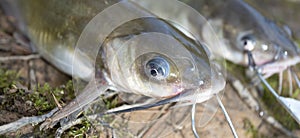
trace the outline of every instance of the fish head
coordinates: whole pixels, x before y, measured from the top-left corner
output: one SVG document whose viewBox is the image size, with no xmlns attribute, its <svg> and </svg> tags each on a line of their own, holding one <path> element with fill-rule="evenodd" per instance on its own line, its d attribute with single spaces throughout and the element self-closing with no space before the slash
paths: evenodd
<svg viewBox="0 0 300 138">
<path fill-rule="evenodd" d="M 279 68 L 274 72 L 279 72 L 285 69 L 286 67 L 294 65 L 300 62 L 299 58 L 300 52 L 299 47 L 291 40 L 291 36 L 287 32 L 274 22 L 268 19 L 262 15 L 255 9 L 244 2 L 240 1 L 234 1 L 228 4 L 231 10 L 221 15 L 223 20 L 221 26 L 224 40 L 226 40 L 225 44 L 228 50 L 228 59 L 236 63 L 244 65 L 249 65 L 247 51 L 251 52 L 256 65 L 266 69 L 269 68 Z"/>
<path fill-rule="evenodd" d="M 189 98 L 185 100 L 191 100 L 195 98 L 190 96 L 190 95 L 202 93 L 211 93 L 208 97 L 213 95 L 212 91 L 218 92 L 224 88 L 225 84 L 224 78 L 215 65 L 211 65 L 210 58 L 208 52 L 201 43 L 189 38 L 166 22 L 160 19 L 149 18 L 147 19 L 137 19 L 129 22 L 116 29 L 107 39 L 104 47 L 103 45 L 103 61 L 105 59 L 110 81 L 121 91 L 145 95 L 150 97 L 163 98 L 171 97 L 189 91 Z"/>
<path fill-rule="evenodd" d="M 244 64 L 249 64 L 248 61 L 249 61 L 245 51 L 251 51 L 255 64 L 265 71 L 261 73 L 273 73 L 282 71 L 286 69 L 287 67 L 295 65 L 300 62 L 299 58 L 300 54 L 300 49 L 291 39 L 286 33 L 273 22 L 265 19 L 263 23 L 259 22 L 260 27 L 255 28 L 251 30 L 245 30 L 237 33 L 235 43 L 236 47 L 240 49 L 240 51 L 244 51 L 244 55 L 245 59 L 243 60 Z"/>
</svg>

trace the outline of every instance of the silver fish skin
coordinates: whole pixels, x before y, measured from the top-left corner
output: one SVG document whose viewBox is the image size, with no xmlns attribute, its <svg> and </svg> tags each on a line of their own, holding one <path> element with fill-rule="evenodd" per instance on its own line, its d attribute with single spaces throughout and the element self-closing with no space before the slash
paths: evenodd
<svg viewBox="0 0 300 138">
<path fill-rule="evenodd" d="M 152 18 L 148 19 L 140 19 L 129 22 L 118 28 L 108 36 L 102 48 L 100 59 L 103 63 L 101 71 L 108 73 L 106 80 L 110 80 L 112 86 L 101 86 L 100 90 L 94 87 L 91 83 L 77 96 L 75 100 L 51 117 L 51 122 L 45 123 L 44 126 L 50 126 L 54 123 L 80 109 L 94 100 L 100 95 L 104 93 L 108 88 L 112 87 L 119 91 L 123 91 L 162 99 L 172 97 L 186 91 L 193 89 L 193 93 L 180 97 L 185 101 L 202 102 L 208 100 L 216 93 L 220 92 L 225 86 L 225 81 L 217 66 L 209 63 L 209 59 L 205 49 L 197 42 L 191 39 L 168 23 L 159 19 Z M 28 0 L 30 1 L 15 0 L 12 4 L 17 4 L 13 7 L 19 7 L 19 12 L 13 12 L 19 14 L 19 20 L 21 25 L 26 27 L 21 30 L 30 36 L 29 37 L 35 44 L 43 57 L 59 69 L 69 74 L 72 74 L 72 64 L 76 41 L 86 25 L 95 15 L 118 1 L 88 0 L 81 0 L 74 2 L 67 0 L 56 0 L 50 1 Z M 124 81 L 119 79 L 115 80 L 110 77 L 114 74 L 118 76 L 124 76 L 121 62 L 117 62 L 119 65 L 112 66 L 113 57 L 117 52 L 122 43 L 133 37 L 148 32 L 154 32 L 169 35 L 183 45 L 183 48 L 190 52 L 190 56 L 185 58 L 179 57 L 175 58 L 183 64 L 173 66 L 173 64 L 170 65 L 175 76 L 171 76 L 166 82 L 166 86 L 156 82 L 151 83 L 151 87 L 147 87 L 150 78 L 145 77 L 144 68 L 140 70 L 138 62 L 134 74 L 128 77 L 123 77 Z M 89 58 L 83 56 L 74 58 L 78 62 L 77 71 L 73 75 L 89 81 L 94 74 L 94 67 Z M 155 16 L 150 12 L 129 1 L 128 3 L 123 6 L 124 10 L 134 9 L 146 15 Z M 124 49 L 130 52 L 125 55 L 124 59 L 130 59 L 135 57 L 136 49 Z M 152 56 L 146 56 L 138 61 L 144 64 Z M 180 55 L 181 50 L 171 49 L 175 54 L 170 56 L 175 56 Z M 131 76 L 138 76 L 133 82 Z"/>
<path fill-rule="evenodd" d="M 70 75 L 72 74 L 72 66 L 74 50 L 76 45 L 76 42 L 85 26 L 93 17 L 104 9 L 119 1 L 115 0 L 106 1 L 102 0 L 98 1 L 93 0 L 63 1 L 50 1 L 30 0 L 26 1 L 20 0 L 2 0 L 0 3 L 5 11 L 5 13 L 16 18 L 16 26 L 26 35 L 30 38 L 35 48 L 41 56 L 54 65 L 60 70 Z M 73 67 L 79 72 L 74 72 L 73 75 L 87 80 L 91 77 L 92 69 L 91 65 L 86 57 L 77 57 L 76 61 L 81 63 L 82 66 Z"/>
<path fill-rule="evenodd" d="M 72 62 L 73 54 L 76 44 L 77 39 L 79 38 L 80 34 L 89 21 L 96 15 L 106 8 L 120 1 L 111 1 L 79 0 L 74 3 L 67 0 L 62 0 L 45 2 L 37 0 L 31 0 L 27 1 L 19 0 L 10 0 L 6 2 L 20 9 L 16 10 L 12 10 L 14 14 L 18 14 L 18 23 L 27 27 L 23 27 L 22 31 L 24 31 L 34 43 L 43 57 L 61 70 L 68 74 L 72 74 Z M 200 62 L 196 63 L 203 64 L 197 68 L 203 72 L 209 72 L 207 73 L 201 73 L 205 79 L 209 80 L 210 70 L 206 52 L 202 47 L 197 46 L 195 41 L 187 37 L 169 24 L 163 21 L 151 19 L 147 19 L 145 20 L 136 20 L 118 28 L 113 32 L 110 35 L 105 41 L 103 52 L 105 58 L 102 60 L 110 60 L 109 55 L 115 54 L 114 49 L 110 49 L 110 47 L 117 49 L 121 43 L 141 33 L 150 32 L 157 32 L 167 34 L 181 41 L 190 51 L 192 56 Z M 77 68 L 84 68 L 79 70 L 78 75 L 83 74 L 91 75 L 88 73 L 93 71 L 90 69 L 92 68 L 89 59 L 84 57 L 80 57 L 75 61 L 83 64 Z M 153 16 L 151 12 L 142 10 L 137 6 L 131 6 L 134 10 L 135 7 L 143 13 Z M 104 65 L 107 71 L 110 69 L 110 61 Z M 80 77 L 84 79 L 90 77 L 84 76 Z"/>
</svg>

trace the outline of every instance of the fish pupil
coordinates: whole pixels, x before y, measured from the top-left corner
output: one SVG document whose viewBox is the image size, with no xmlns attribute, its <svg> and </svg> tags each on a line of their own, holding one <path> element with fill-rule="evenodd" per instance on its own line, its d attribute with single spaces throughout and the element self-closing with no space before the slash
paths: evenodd
<svg viewBox="0 0 300 138">
<path fill-rule="evenodd" d="M 154 68 L 152 71 L 151 69 L 151 75 L 153 76 L 157 76 L 157 72 L 158 73 Z"/>
<path fill-rule="evenodd" d="M 254 49 L 255 45 L 255 40 L 253 36 L 249 35 L 242 37 L 241 39 L 243 46 L 244 50 L 247 50 L 252 51 Z"/>
<path fill-rule="evenodd" d="M 244 42 L 244 46 L 248 45 L 247 44 L 247 40 L 245 41 Z"/>
<path fill-rule="evenodd" d="M 145 68 L 145 72 L 148 77 L 158 79 L 156 80 L 161 80 L 167 78 L 167 77 L 169 73 L 170 68 L 168 62 L 164 59 L 160 57 L 154 57 L 154 58 L 148 61 Z"/>
</svg>

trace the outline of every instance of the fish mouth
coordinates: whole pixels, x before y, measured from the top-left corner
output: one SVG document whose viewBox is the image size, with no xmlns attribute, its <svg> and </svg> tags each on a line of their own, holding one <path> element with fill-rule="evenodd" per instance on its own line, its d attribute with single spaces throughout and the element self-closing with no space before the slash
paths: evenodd
<svg viewBox="0 0 300 138">
<path fill-rule="evenodd" d="M 276 61 L 266 64 L 259 66 L 260 72 L 263 74 L 267 74 L 265 75 L 270 76 L 276 73 L 282 72 L 292 66 L 294 66 L 298 64 L 299 62 L 300 64 L 300 56 L 295 56 L 295 57 L 283 59 Z"/>
</svg>

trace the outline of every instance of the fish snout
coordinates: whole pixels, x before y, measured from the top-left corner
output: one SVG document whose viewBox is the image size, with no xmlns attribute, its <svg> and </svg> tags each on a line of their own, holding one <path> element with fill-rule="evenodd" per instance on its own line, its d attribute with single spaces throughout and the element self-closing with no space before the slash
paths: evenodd
<svg viewBox="0 0 300 138">
<path fill-rule="evenodd" d="M 300 63 L 300 56 L 296 56 L 294 57 L 281 59 L 277 61 L 272 62 L 264 65 L 260 66 L 261 72 L 263 74 L 269 74 L 269 75 L 281 72 L 292 66 L 294 66 Z"/>
</svg>

